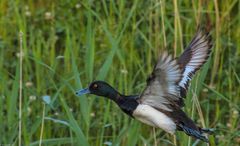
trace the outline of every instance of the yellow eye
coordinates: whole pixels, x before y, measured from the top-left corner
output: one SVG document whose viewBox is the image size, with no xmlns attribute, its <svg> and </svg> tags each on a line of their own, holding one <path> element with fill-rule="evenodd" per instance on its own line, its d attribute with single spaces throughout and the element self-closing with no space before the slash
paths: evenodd
<svg viewBox="0 0 240 146">
<path fill-rule="evenodd" d="M 96 89 L 98 86 L 97 84 L 94 84 L 93 87 L 94 88 Z"/>
</svg>

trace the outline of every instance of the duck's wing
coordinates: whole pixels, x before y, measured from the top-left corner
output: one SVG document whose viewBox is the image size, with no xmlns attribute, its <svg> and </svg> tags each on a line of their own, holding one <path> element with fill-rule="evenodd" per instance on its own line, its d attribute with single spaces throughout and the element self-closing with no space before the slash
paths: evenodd
<svg viewBox="0 0 240 146">
<path fill-rule="evenodd" d="M 184 97 L 185 97 L 189 86 L 189 83 L 191 80 L 196 71 L 198 71 L 203 64 L 205 63 L 208 58 L 211 51 L 212 45 L 211 38 L 209 34 L 210 33 L 204 33 L 204 31 L 200 29 L 198 31 L 190 43 L 185 49 L 181 56 L 179 57 L 178 62 L 179 66 L 182 71 L 182 77 L 178 85 L 180 86 L 181 96 Z"/>
<path fill-rule="evenodd" d="M 180 69 L 176 59 L 172 59 L 172 57 L 165 52 L 164 52 L 155 66 L 153 71 L 147 81 L 147 86 L 138 100 L 141 104 L 146 104 L 155 107 L 155 108 L 164 110 L 168 111 L 172 111 L 171 106 L 179 106 L 179 107 L 183 106 L 183 100 L 180 96 L 180 89 L 178 84 L 182 77 L 181 69 Z"/>
<path fill-rule="evenodd" d="M 160 109 L 170 111 L 172 106 L 177 107 L 181 107 L 184 105 L 183 98 L 186 95 L 189 83 L 196 71 L 200 69 L 201 66 L 205 63 L 208 58 L 212 48 L 211 39 L 209 33 L 205 33 L 199 29 L 195 36 L 189 45 L 182 54 L 177 61 L 175 60 L 169 55 L 167 53 L 163 53 L 150 76 L 147 81 L 147 86 L 138 100 L 140 103 L 147 104 Z"/>
</svg>

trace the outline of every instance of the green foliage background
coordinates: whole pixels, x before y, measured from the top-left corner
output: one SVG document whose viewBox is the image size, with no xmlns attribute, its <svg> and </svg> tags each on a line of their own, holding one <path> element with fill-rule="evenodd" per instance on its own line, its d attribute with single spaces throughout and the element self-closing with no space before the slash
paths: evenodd
<svg viewBox="0 0 240 146">
<path fill-rule="evenodd" d="M 210 59 L 194 79 L 185 102 L 186 104 L 184 111 L 202 127 L 216 128 L 215 136 L 209 136 L 211 145 L 234 146 L 240 144 L 240 122 L 239 118 L 240 102 L 240 0 L 230 0 L 226 1 L 214 0 L 179 1 L 153 0 L 145 1 L 141 0 L 78 0 L 0 0 L 0 7 L 0 145 L 8 144 L 18 145 L 18 135 L 21 133 L 22 145 L 80 145 L 84 146 L 91 145 L 120 145 L 124 146 L 145 145 L 174 145 L 173 137 L 159 129 L 154 129 L 130 118 L 121 112 L 116 105 L 109 101 L 91 95 L 86 97 L 76 97 L 73 91 L 87 86 L 92 80 L 106 80 L 121 92 L 127 94 L 140 94 L 145 85 L 145 81 L 160 53 L 165 50 L 177 56 L 181 53 L 196 32 L 198 26 L 202 26 L 211 31 L 214 43 L 213 52 Z M 18 124 L 19 118 L 19 94 L 20 64 L 19 60 L 20 40 L 19 34 L 21 30 L 23 34 L 23 78 L 22 124 L 22 131 L 19 132 Z M 208 145 L 204 143 L 189 137 L 182 133 L 177 131 L 176 140 L 177 145 Z M 43 95 L 48 95 L 52 98 L 50 104 L 45 104 L 42 99 Z"/>
</svg>

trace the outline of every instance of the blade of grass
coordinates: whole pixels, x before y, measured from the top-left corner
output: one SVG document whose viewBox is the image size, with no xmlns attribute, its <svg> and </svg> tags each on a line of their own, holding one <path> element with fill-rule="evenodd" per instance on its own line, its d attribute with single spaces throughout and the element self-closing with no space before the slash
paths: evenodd
<svg viewBox="0 0 240 146">
<path fill-rule="evenodd" d="M 112 63 L 114 55 L 115 55 L 117 48 L 118 50 L 118 46 L 117 42 L 109 31 L 106 27 L 106 23 L 103 27 L 104 30 L 108 38 L 110 43 L 111 43 L 111 50 L 107 56 L 106 60 L 105 61 L 99 71 L 98 76 L 97 74 L 97 79 L 104 80 L 106 78 L 107 74 L 108 73 Z"/>
<path fill-rule="evenodd" d="M 77 142 L 79 145 L 88 146 L 89 146 L 89 143 L 88 143 L 86 138 L 82 131 L 77 122 L 73 116 L 70 110 L 69 109 L 69 105 L 68 107 L 64 99 L 64 98 L 61 97 L 60 100 L 69 119 L 69 122 L 71 130 L 74 131 L 75 135 L 76 133 L 77 138 Z"/>
<path fill-rule="evenodd" d="M 77 139 L 74 139 L 72 142 L 72 138 L 66 137 L 66 138 L 64 137 L 62 138 L 56 138 L 46 139 L 42 140 L 42 145 L 47 145 L 45 146 L 54 145 L 68 145 L 74 143 L 78 142 L 77 141 Z M 28 146 L 38 146 L 40 142 L 41 141 L 38 141 L 34 142 L 30 143 L 30 145 Z"/>
<path fill-rule="evenodd" d="M 82 88 L 81 80 L 79 74 L 80 76 L 76 62 L 75 55 L 75 53 L 73 51 L 71 43 L 70 39 L 71 40 L 69 31 L 68 27 L 67 29 L 66 27 L 67 33 L 66 43 L 69 48 L 68 49 L 70 50 L 71 54 L 72 69 L 74 74 L 75 79 L 75 83 L 78 89 Z M 79 97 L 80 101 L 80 108 L 81 116 L 83 117 L 86 127 L 87 130 L 89 126 L 89 117 L 88 104 L 87 97 L 86 99 L 84 95 L 83 97 Z"/>
</svg>

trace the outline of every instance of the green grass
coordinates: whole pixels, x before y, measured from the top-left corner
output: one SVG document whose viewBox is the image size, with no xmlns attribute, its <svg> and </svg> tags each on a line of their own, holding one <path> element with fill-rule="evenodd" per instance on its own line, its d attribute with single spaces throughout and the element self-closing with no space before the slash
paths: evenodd
<svg viewBox="0 0 240 146">
<path fill-rule="evenodd" d="M 40 1 L 0 0 L 0 123 L 0 145 L 9 144 L 18 145 L 20 133 L 23 145 L 82 145 L 127 145 L 131 146 L 138 145 L 174 145 L 173 137 L 159 129 L 154 129 L 130 118 L 121 112 L 119 108 L 111 102 L 92 95 L 88 96 L 76 97 L 73 91 L 87 86 L 93 80 L 105 80 L 115 87 L 121 92 L 127 94 L 140 94 L 145 86 L 145 81 L 160 53 L 165 50 L 178 56 L 191 39 L 196 31 L 198 24 L 211 30 L 214 44 L 213 51 L 210 59 L 193 80 L 188 96 L 185 101 L 184 111 L 200 126 L 213 128 L 217 129 L 215 135 L 209 137 L 211 145 L 230 146 L 239 145 L 240 141 L 240 65 L 240 2 L 236 0 L 220 1 L 215 0 L 211 1 L 178 1 L 154 0 L 148 1 L 128 0 L 115 1 L 109 0 L 89 1 L 85 0 L 79 1 L 75 0 L 71 1 Z M 23 86 L 21 126 L 22 129 L 19 133 L 19 90 L 20 68 L 18 55 L 20 51 L 19 34 L 21 30 L 23 34 Z M 191 145 L 208 145 L 200 141 L 190 138 L 183 133 L 177 132 L 176 138 L 177 144 L 182 146 Z M 41 97 L 45 95 L 49 95 L 51 99 L 50 103 L 45 103 Z"/>
</svg>

